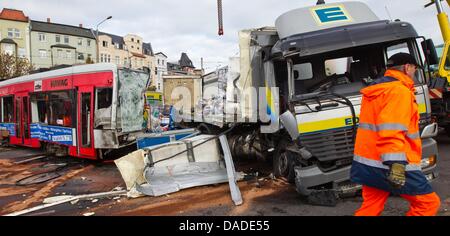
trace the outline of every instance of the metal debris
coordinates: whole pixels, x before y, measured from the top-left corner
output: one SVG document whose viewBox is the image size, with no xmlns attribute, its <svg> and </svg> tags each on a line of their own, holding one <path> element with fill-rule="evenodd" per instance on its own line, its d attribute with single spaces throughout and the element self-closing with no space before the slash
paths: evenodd
<svg viewBox="0 0 450 236">
<path fill-rule="evenodd" d="M 114 196 L 121 195 L 126 195 L 126 191 L 115 191 L 111 192 L 108 192 L 91 194 L 75 196 L 69 197 L 71 196 L 63 196 L 68 198 L 64 199 L 61 199 L 63 200 L 55 202 L 34 207 L 20 211 L 12 213 L 5 215 L 6 216 L 17 216 L 26 214 L 43 209 L 54 206 L 62 204 L 69 202 L 72 202 L 76 200 L 83 200 L 93 198 L 101 198 Z"/>
<path fill-rule="evenodd" d="M 48 156 L 42 155 L 28 159 L 16 162 L 13 163 L 15 164 L 22 164 L 27 163 L 32 161 L 46 158 Z"/>
</svg>

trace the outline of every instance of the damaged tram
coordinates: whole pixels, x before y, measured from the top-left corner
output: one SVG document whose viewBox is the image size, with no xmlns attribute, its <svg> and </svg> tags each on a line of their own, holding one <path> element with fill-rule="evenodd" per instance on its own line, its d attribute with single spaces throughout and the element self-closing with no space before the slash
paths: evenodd
<svg viewBox="0 0 450 236">
<path fill-rule="evenodd" d="M 103 63 L 77 66 L 24 76 L 0 82 L 0 129 L 5 130 L 9 133 L 9 144 L 37 148 L 44 147 L 49 154 L 61 156 L 68 155 L 81 158 L 92 159 L 102 159 L 117 150 L 135 144 L 136 138 L 135 134 L 142 132 L 143 112 L 145 98 L 144 94 L 149 82 L 149 74 L 143 72 L 118 67 L 112 64 Z"/>
</svg>

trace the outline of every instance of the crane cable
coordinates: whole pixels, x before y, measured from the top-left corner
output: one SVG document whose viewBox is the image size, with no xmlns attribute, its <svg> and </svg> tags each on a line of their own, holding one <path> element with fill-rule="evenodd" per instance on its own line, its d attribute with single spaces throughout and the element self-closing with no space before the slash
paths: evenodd
<svg viewBox="0 0 450 236">
<path fill-rule="evenodd" d="M 224 34 L 223 24 L 223 20 L 222 5 L 222 0 L 217 0 L 218 12 L 218 24 L 219 30 L 218 28 L 218 33 L 220 36 Z"/>
</svg>

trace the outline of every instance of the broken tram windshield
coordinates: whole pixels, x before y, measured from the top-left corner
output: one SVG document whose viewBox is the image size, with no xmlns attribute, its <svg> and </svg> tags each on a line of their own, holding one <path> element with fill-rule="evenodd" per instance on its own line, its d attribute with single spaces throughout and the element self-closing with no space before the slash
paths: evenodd
<svg viewBox="0 0 450 236">
<path fill-rule="evenodd" d="M 150 76 L 146 73 L 134 71 L 124 69 L 119 71 L 119 75 L 118 98 L 119 102 L 118 117 L 118 122 L 120 122 L 123 133 L 137 131 L 142 129 L 143 118 L 144 100 L 145 98 L 144 93 Z"/>
</svg>

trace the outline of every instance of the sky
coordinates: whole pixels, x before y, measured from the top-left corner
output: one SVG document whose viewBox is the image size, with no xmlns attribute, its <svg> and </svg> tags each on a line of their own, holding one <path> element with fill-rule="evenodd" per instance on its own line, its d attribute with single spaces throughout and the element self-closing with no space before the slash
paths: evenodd
<svg viewBox="0 0 450 236">
<path fill-rule="evenodd" d="M 239 56 L 238 35 L 238 30 L 268 26 L 274 26 L 277 17 L 290 10 L 316 4 L 317 0 L 223 0 L 224 36 L 218 36 L 217 9 L 217 0 L 111 0 L 72 0 L 68 1 L 54 0 L 0 0 L 0 8 L 10 8 L 23 10 L 32 20 L 45 21 L 50 17 L 52 22 L 79 26 L 81 22 L 84 27 L 95 29 L 98 23 L 107 17 L 112 16 L 111 20 L 105 22 L 98 27 L 100 31 L 122 36 L 130 33 L 142 36 L 145 42 L 150 42 L 155 53 L 162 52 L 169 57 L 168 61 L 173 62 L 178 61 L 182 52 L 186 52 L 198 69 L 202 57 L 204 61 L 204 67 L 206 71 L 211 71 L 228 63 L 228 57 Z M 430 0 L 359 0 L 368 4 L 378 17 L 382 19 L 398 19 L 412 23 L 417 30 L 418 34 L 434 40 L 436 45 L 443 42 L 436 16 L 436 9 L 433 5 L 425 10 L 424 6 Z M 445 12 L 450 13 L 450 8 L 444 0 L 443 4 Z M 342 2 L 338 0 L 326 0 L 327 3 Z"/>
</svg>

